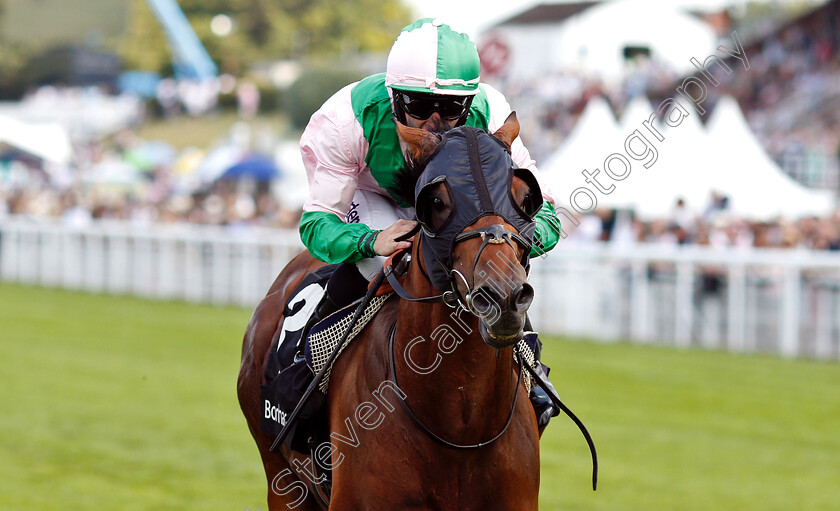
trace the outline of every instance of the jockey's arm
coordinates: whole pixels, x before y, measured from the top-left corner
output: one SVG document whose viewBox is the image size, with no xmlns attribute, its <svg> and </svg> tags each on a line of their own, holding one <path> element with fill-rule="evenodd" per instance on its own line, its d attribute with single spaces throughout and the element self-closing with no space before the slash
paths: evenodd
<svg viewBox="0 0 840 511">
<path fill-rule="evenodd" d="M 529 254 L 533 257 L 543 254 L 554 248 L 559 241 L 561 229 L 560 222 L 555 212 L 553 194 L 538 170 L 535 162 L 519 136 L 511 144 L 511 156 L 514 164 L 521 168 L 528 168 L 537 179 L 541 189 L 544 202 L 542 207 L 536 216 L 535 242 Z M 504 123 L 511 111 L 509 104 L 501 93 L 489 85 L 481 84 L 487 96 L 491 112 L 488 129 L 492 134 Z"/>
<path fill-rule="evenodd" d="M 534 236 L 535 241 L 530 253 L 531 257 L 539 256 L 549 251 L 555 247 L 559 241 L 560 237 L 561 227 L 560 221 L 556 214 L 554 206 L 551 202 L 545 200 L 535 219 L 536 224 Z"/>
<path fill-rule="evenodd" d="M 362 259 L 375 256 L 373 246 L 378 232 L 361 223 L 345 223 L 343 219 L 350 209 L 366 150 L 364 137 L 349 105 L 350 85 L 329 98 L 311 118 L 300 139 L 301 152 L 309 183 L 310 192 L 304 207 L 299 229 L 302 242 L 316 259 L 332 264 L 344 262 L 356 262 Z"/>
<path fill-rule="evenodd" d="M 356 262 L 362 259 L 376 256 L 373 248 L 378 232 L 361 223 L 344 223 L 336 214 L 321 212 L 304 212 L 301 220 L 299 229 L 302 242 L 316 259 L 331 264 L 335 264 L 343 262 Z"/>
</svg>

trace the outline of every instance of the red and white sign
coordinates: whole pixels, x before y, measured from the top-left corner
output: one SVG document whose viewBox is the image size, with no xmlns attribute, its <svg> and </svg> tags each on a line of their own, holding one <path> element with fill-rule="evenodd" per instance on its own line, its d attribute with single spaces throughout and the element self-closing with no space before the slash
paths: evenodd
<svg viewBox="0 0 840 511">
<path fill-rule="evenodd" d="M 481 62 L 481 72 L 482 76 L 496 76 L 504 74 L 508 66 L 511 52 L 507 44 L 497 35 L 494 34 L 484 39 L 479 49 L 479 54 Z"/>
</svg>

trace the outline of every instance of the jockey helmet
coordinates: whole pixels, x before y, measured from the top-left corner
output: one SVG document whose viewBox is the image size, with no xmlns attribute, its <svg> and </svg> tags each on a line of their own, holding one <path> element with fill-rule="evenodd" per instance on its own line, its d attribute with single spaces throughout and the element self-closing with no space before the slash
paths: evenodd
<svg viewBox="0 0 840 511">
<path fill-rule="evenodd" d="M 387 59 L 386 86 L 399 90 L 448 95 L 470 96 L 477 94 L 479 81 L 480 63 L 477 48 L 467 35 L 453 30 L 449 26 L 431 18 L 423 18 L 404 28 L 396 39 Z"/>
<path fill-rule="evenodd" d="M 428 118 L 435 110 L 446 120 L 459 120 L 458 124 L 465 122 L 473 95 L 478 94 L 480 65 L 477 48 L 467 35 L 456 31 L 436 19 L 424 18 L 404 28 L 396 39 L 388 56 L 385 81 L 394 103 L 394 113 L 403 124 L 406 114 L 419 119 Z"/>
</svg>

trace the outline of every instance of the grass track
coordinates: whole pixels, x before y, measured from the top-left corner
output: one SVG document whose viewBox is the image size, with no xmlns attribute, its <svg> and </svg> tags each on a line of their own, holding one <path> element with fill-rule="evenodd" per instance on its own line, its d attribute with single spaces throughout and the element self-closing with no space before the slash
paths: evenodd
<svg viewBox="0 0 840 511">
<path fill-rule="evenodd" d="M 250 311 L 84 294 L 0 284 L 0 510 L 199 510 L 238 510 L 264 508 L 265 485 L 260 463 L 234 396 L 240 341 Z M 840 365 L 698 351 L 684 351 L 620 344 L 604 344 L 548 339 L 544 358 L 553 367 L 552 378 L 566 401 L 586 423 L 595 438 L 602 462 L 599 492 L 590 491 L 588 449 L 571 421 L 556 418 L 542 439 L 542 510 L 718 511 L 723 510 L 837 510 L 840 493 Z"/>
</svg>

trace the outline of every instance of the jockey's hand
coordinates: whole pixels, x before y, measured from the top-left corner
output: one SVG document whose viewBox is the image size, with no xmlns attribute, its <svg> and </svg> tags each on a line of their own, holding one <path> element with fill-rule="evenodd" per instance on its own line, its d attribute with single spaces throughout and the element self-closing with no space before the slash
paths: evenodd
<svg viewBox="0 0 840 511">
<path fill-rule="evenodd" d="M 385 256 L 389 256 L 398 250 L 411 247 L 412 243 L 409 241 L 402 241 L 398 242 L 394 239 L 407 233 L 413 229 L 418 222 L 411 220 L 400 219 L 379 233 L 376 238 L 373 245 L 373 249 L 378 255 Z"/>
</svg>

